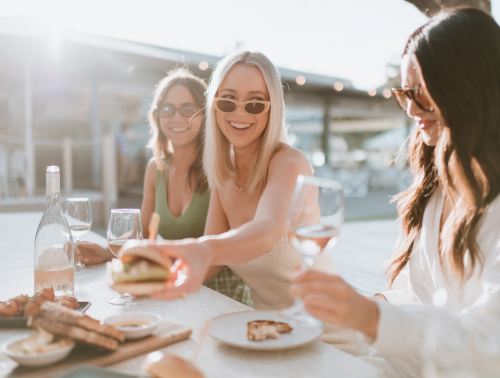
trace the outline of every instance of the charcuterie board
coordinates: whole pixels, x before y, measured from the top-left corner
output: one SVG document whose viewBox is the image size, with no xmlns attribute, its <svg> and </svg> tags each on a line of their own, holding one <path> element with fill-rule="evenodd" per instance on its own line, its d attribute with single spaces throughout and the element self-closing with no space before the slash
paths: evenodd
<svg viewBox="0 0 500 378">
<path fill-rule="evenodd" d="M 112 352 L 107 352 L 99 350 L 83 345 L 77 345 L 68 357 L 60 362 L 53 365 L 37 369 L 21 367 L 0 352 L 0 365 L 7 366 L 0 370 L 0 378 L 35 378 L 56 377 L 80 365 L 108 366 L 121 361 L 143 354 L 153 351 L 166 346 L 189 338 L 192 332 L 190 328 L 165 322 L 162 322 L 154 334 L 143 339 L 126 342 L 120 345 L 116 351 Z"/>
</svg>

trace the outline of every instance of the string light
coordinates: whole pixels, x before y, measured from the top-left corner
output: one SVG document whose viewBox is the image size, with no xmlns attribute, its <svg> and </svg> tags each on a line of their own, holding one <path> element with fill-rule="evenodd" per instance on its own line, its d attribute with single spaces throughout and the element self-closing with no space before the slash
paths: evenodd
<svg viewBox="0 0 500 378">
<path fill-rule="evenodd" d="M 203 61 L 199 63 L 199 69 L 203 71 L 207 70 L 209 66 L 208 63 L 209 62 Z"/>
<path fill-rule="evenodd" d="M 296 81 L 298 85 L 304 85 L 306 82 L 306 78 L 303 76 L 301 75 L 296 77 Z"/>
<path fill-rule="evenodd" d="M 344 87 L 344 86 L 342 82 L 335 82 L 334 85 L 334 89 L 337 91 L 342 91 Z"/>
</svg>

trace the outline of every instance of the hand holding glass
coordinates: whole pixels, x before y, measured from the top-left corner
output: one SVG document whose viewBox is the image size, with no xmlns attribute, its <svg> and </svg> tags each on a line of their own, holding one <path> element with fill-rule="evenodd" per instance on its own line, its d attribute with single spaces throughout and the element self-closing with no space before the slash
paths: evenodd
<svg viewBox="0 0 500 378">
<path fill-rule="evenodd" d="M 90 200 L 87 198 L 68 198 L 65 207 L 65 216 L 74 239 L 75 244 L 80 242 L 80 237 L 90 230 L 92 223 L 92 216 Z M 76 270 L 86 267 L 78 260 L 75 265 Z"/>
<path fill-rule="evenodd" d="M 336 181 L 310 176 L 299 175 L 290 206 L 286 225 L 289 238 L 295 248 L 301 255 L 303 259 L 303 270 L 311 268 L 315 258 L 321 253 L 328 253 L 337 244 L 339 232 L 344 220 L 344 201 L 343 186 Z M 296 321 L 313 326 L 317 326 L 321 323 L 306 312 L 301 299 L 296 299 L 292 307 L 281 311 L 281 315 L 292 321 Z"/>
</svg>

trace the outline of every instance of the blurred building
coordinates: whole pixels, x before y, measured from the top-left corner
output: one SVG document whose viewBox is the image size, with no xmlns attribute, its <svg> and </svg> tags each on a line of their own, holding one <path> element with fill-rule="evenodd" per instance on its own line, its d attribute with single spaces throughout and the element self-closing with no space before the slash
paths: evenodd
<svg viewBox="0 0 500 378">
<path fill-rule="evenodd" d="M 118 190 L 140 192 L 146 163 L 150 155 L 145 146 L 150 133 L 146 120 L 155 84 L 174 66 L 186 66 L 195 74 L 208 80 L 214 66 L 222 57 L 207 55 L 83 33 L 68 29 L 53 28 L 29 17 L 0 18 L 0 169 L 0 211 L 32 210 L 42 208 L 44 203 L 45 169 L 48 165 L 58 165 L 62 168 L 61 183 L 65 195 L 87 195 L 94 201 L 97 222 L 105 222 L 109 209 L 116 205 Z M 320 174 L 336 177 L 346 182 L 352 181 L 351 195 L 362 195 L 367 190 L 370 177 L 377 170 L 389 168 L 393 148 L 369 140 L 384 132 L 406 129 L 406 120 L 395 102 L 382 90 L 369 92 L 356 90 L 348 80 L 279 68 L 282 75 L 290 124 L 289 137 L 294 146 L 304 151 Z M 134 166 L 125 180 L 119 180 L 117 157 L 125 153 Z"/>
</svg>

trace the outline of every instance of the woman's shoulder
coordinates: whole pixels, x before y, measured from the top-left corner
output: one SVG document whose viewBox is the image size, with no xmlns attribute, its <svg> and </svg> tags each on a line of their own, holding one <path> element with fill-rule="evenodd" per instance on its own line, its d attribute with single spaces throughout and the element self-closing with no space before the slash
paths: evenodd
<svg viewBox="0 0 500 378">
<path fill-rule="evenodd" d="M 310 170 L 312 175 L 312 170 L 309 162 L 307 158 L 303 152 L 286 144 L 281 143 L 276 152 L 271 159 L 270 164 L 270 169 L 277 168 L 290 168 L 294 167 L 296 168 Z"/>
</svg>

